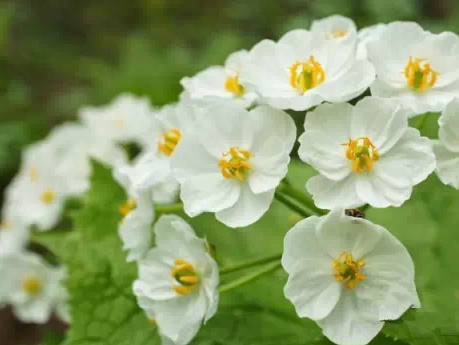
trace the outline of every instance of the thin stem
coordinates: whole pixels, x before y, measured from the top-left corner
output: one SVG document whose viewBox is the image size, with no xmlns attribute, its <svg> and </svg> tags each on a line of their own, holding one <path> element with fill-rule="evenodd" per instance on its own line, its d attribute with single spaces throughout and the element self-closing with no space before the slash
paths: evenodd
<svg viewBox="0 0 459 345">
<path fill-rule="evenodd" d="M 280 262 L 276 262 L 276 263 L 270 265 L 264 268 L 235 280 L 221 286 L 218 289 L 219 292 L 222 293 L 230 291 L 236 288 L 246 284 L 257 279 L 274 271 L 280 268 L 281 267 L 281 263 Z"/>
<path fill-rule="evenodd" d="M 285 185 L 285 184 L 281 186 L 280 191 L 285 194 L 289 196 L 299 202 L 312 211 L 316 214 L 319 215 L 323 215 L 327 212 L 321 209 L 316 206 L 315 205 L 312 199 L 305 193 L 297 189 L 290 185 Z"/>
<path fill-rule="evenodd" d="M 171 204 L 163 205 L 159 204 L 155 205 L 155 211 L 159 214 L 172 213 L 179 212 L 183 210 L 183 203 L 173 203 L 175 204 Z"/>
<path fill-rule="evenodd" d="M 276 191 L 275 194 L 275 198 L 279 201 L 281 202 L 295 212 L 304 217 L 309 217 L 316 214 L 316 213 L 310 210 L 308 210 L 303 207 L 301 207 L 294 202 L 292 201 L 282 193 L 280 191 Z"/>
<path fill-rule="evenodd" d="M 260 259 L 252 260 L 233 265 L 233 266 L 224 267 L 220 270 L 220 274 L 225 274 L 234 272 L 248 268 L 255 266 L 261 265 L 267 263 L 280 260 L 282 256 L 282 254 L 278 254 L 266 257 Z"/>
</svg>

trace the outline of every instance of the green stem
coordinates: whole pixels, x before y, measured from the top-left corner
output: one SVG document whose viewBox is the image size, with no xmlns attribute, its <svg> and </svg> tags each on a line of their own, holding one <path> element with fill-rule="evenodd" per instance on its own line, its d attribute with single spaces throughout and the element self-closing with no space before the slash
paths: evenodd
<svg viewBox="0 0 459 345">
<path fill-rule="evenodd" d="M 163 205 L 159 204 L 155 205 L 155 210 L 158 214 L 162 214 L 179 212 L 183 210 L 183 203 L 173 203 L 175 204 L 171 204 Z"/>
<path fill-rule="evenodd" d="M 221 293 L 227 292 L 246 284 L 257 279 L 274 271 L 280 268 L 282 263 L 277 262 L 257 271 L 247 275 L 240 277 L 240 278 L 223 285 L 218 288 L 218 291 Z"/>
<path fill-rule="evenodd" d="M 364 214 L 370 207 L 370 205 L 368 204 L 366 204 L 358 208 L 363 212 Z"/>
<path fill-rule="evenodd" d="M 282 254 L 278 254 L 266 257 L 260 259 L 252 260 L 233 265 L 233 266 L 224 267 L 220 270 L 220 274 L 225 274 L 234 272 L 248 268 L 255 266 L 261 265 L 267 263 L 280 260 L 282 256 Z"/>
<path fill-rule="evenodd" d="M 275 198 L 279 201 L 281 202 L 295 212 L 304 217 L 309 217 L 316 214 L 316 213 L 310 210 L 308 210 L 303 207 L 301 207 L 294 202 L 292 201 L 282 193 L 276 190 L 275 194 Z"/>
<path fill-rule="evenodd" d="M 316 206 L 315 205 L 312 199 L 305 193 L 297 189 L 290 185 L 291 186 L 283 184 L 279 189 L 281 192 L 285 194 L 299 202 L 312 211 L 316 214 L 318 215 L 322 215 L 326 214 L 326 211 L 321 209 Z"/>
</svg>

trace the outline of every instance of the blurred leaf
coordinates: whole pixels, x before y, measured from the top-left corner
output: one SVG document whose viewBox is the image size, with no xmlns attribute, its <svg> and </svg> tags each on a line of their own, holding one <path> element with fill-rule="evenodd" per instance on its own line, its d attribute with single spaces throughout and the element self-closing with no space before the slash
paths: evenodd
<svg viewBox="0 0 459 345">
<path fill-rule="evenodd" d="M 364 3 L 369 13 L 369 14 L 373 16 L 376 22 L 387 22 L 399 20 L 409 20 L 418 17 L 418 9 L 416 0 L 383 0 L 385 1 L 377 0 L 365 0 Z"/>
</svg>

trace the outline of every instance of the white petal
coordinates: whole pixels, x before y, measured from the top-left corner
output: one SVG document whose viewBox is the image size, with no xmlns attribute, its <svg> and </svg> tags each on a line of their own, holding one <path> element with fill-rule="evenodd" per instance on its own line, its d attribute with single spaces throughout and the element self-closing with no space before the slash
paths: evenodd
<svg viewBox="0 0 459 345">
<path fill-rule="evenodd" d="M 440 140 L 445 147 L 450 151 L 459 153 L 459 99 L 455 99 L 450 103 L 447 106 L 439 119 L 440 130 L 439 131 L 439 136 Z"/>
<path fill-rule="evenodd" d="M 203 98 L 209 96 L 214 96 L 224 98 L 232 98 L 232 94 L 225 89 L 225 83 L 227 76 L 223 67 L 219 66 L 212 66 L 190 78 L 184 78 L 180 81 L 186 91 L 188 91 L 192 99 L 198 99 Z"/>
<path fill-rule="evenodd" d="M 306 188 L 312 196 L 317 207 L 324 209 L 332 209 L 341 207 L 346 208 L 354 208 L 363 205 L 365 202 L 358 197 L 356 188 L 357 180 L 357 174 L 351 174 L 345 179 L 337 181 L 330 180 L 323 176 L 319 175 L 310 178 L 306 184 Z"/>
<path fill-rule="evenodd" d="M 352 253 L 353 257 L 356 259 L 360 258 L 374 249 L 381 237 L 385 229 L 364 219 L 351 217 L 345 215 L 343 209 L 338 209 L 332 211 L 319 222 L 316 229 L 317 237 L 322 246 L 332 258 L 339 258 L 343 253 L 348 252 Z"/>
<path fill-rule="evenodd" d="M 252 224 L 259 220 L 269 208 L 270 205 L 273 199 L 275 190 L 273 190 L 258 194 L 254 194 L 250 189 L 248 185 L 241 185 L 241 193 L 236 203 L 232 206 L 216 213 L 216 218 L 225 225 L 233 228 L 240 227 L 244 227 Z"/>
<path fill-rule="evenodd" d="M 455 188 L 459 190 L 459 153 L 449 151 L 448 149 L 439 142 L 434 142 L 434 146 L 433 146 L 436 157 L 437 163 L 436 172 L 438 176 L 442 182 Z"/>
<path fill-rule="evenodd" d="M 373 82 L 375 78 L 375 72 L 373 67 L 368 61 L 362 60 L 364 61 L 355 61 L 349 70 L 338 78 L 334 80 L 326 81 L 318 86 L 316 92 L 328 102 L 346 102 L 362 94 Z"/>
<path fill-rule="evenodd" d="M 188 179 L 181 185 L 181 198 L 184 204 L 185 212 L 191 217 L 197 216 L 203 212 L 218 212 L 232 207 L 239 199 L 241 192 L 241 187 L 239 182 L 233 179 L 226 179 L 219 172 L 209 175 L 203 175 Z"/>
<path fill-rule="evenodd" d="M 316 236 L 316 227 L 320 220 L 320 217 L 312 216 L 301 221 L 288 231 L 284 239 L 284 249 L 282 257 L 282 266 L 289 274 L 293 273 L 295 267 L 298 262 L 306 259 L 311 260 L 315 259 L 315 260 L 323 262 L 331 262 L 334 258 L 330 257 L 326 251 L 322 247 Z"/>
<path fill-rule="evenodd" d="M 322 328 L 325 336 L 338 345 L 366 345 L 379 333 L 383 326 L 383 322 L 381 322 L 376 318 L 368 318 L 364 316 L 359 308 L 357 299 L 355 295 L 352 291 L 345 291 L 342 295 L 340 300 L 333 311 L 324 319 L 317 321 L 318 325 Z"/>
<path fill-rule="evenodd" d="M 390 149 L 394 144 L 398 142 L 408 127 L 408 112 L 400 106 L 399 101 L 391 100 L 375 97 L 366 97 L 358 102 L 354 110 L 354 115 L 352 121 L 351 134 L 351 138 L 355 138 L 367 137 L 372 141 L 381 155 Z"/>
<path fill-rule="evenodd" d="M 321 320 L 328 316 L 335 307 L 340 298 L 343 284 L 335 280 L 332 265 L 332 258 L 325 261 L 308 259 L 299 261 L 293 271 L 290 273 L 288 281 L 284 289 L 284 293 L 287 299 L 289 299 L 295 307 L 298 316 L 303 317 L 307 317 L 313 320 Z"/>
<path fill-rule="evenodd" d="M 390 232 L 384 230 L 380 240 L 375 248 L 363 257 L 365 262 L 364 273 L 366 278 L 355 290 L 358 298 L 364 302 L 373 300 L 377 304 L 379 320 L 394 320 L 400 318 L 407 309 L 413 306 L 420 307 L 420 303 L 416 290 L 414 278 L 414 264 L 409 254 L 404 246 Z"/>
</svg>

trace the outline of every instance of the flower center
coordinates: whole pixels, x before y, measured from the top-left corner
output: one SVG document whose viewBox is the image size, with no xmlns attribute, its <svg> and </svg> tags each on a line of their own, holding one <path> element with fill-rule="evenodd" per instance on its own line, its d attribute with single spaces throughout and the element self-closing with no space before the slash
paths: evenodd
<svg viewBox="0 0 459 345">
<path fill-rule="evenodd" d="M 115 119 L 114 124 L 115 128 L 121 129 L 125 127 L 126 123 L 125 119 L 124 118 L 120 118 L 116 120 Z"/>
<path fill-rule="evenodd" d="M 405 68 L 404 73 L 408 86 L 412 89 L 421 93 L 434 86 L 437 80 L 438 73 L 431 69 L 430 63 L 426 62 L 426 59 L 418 58 L 413 59 L 411 56 Z"/>
<path fill-rule="evenodd" d="M 23 279 L 22 283 L 22 287 L 26 294 L 30 296 L 35 296 L 40 293 L 40 292 L 42 288 L 42 284 L 40 280 L 35 276 L 28 276 Z"/>
<path fill-rule="evenodd" d="M 180 130 L 173 128 L 163 134 L 158 143 L 158 149 L 166 155 L 171 156 L 180 140 L 182 135 Z"/>
<path fill-rule="evenodd" d="M 346 153 L 347 159 L 351 161 L 351 165 L 352 171 L 357 172 L 362 172 L 364 171 L 371 172 L 373 168 L 373 162 L 379 160 L 379 153 L 374 145 L 368 137 L 364 137 L 353 140 L 349 138 L 349 142 L 341 145 L 347 146 Z"/>
<path fill-rule="evenodd" d="M 11 223 L 7 220 L 5 219 L 0 222 L 0 230 L 10 230 L 12 226 L 11 227 Z"/>
<path fill-rule="evenodd" d="M 31 179 L 32 182 L 35 183 L 38 181 L 39 177 L 39 170 L 35 167 L 31 167 L 29 171 L 29 175 Z"/>
<path fill-rule="evenodd" d="M 225 157 L 219 160 L 218 165 L 224 178 L 228 179 L 231 178 L 235 178 L 240 181 L 244 181 L 251 169 L 249 161 L 251 157 L 251 153 L 245 149 L 241 149 L 238 147 L 231 147 L 228 152 L 222 154 Z"/>
<path fill-rule="evenodd" d="M 187 295 L 194 291 L 198 284 L 200 280 L 193 265 L 186 261 L 181 259 L 175 259 L 175 267 L 171 271 L 171 275 L 180 285 L 173 286 L 174 291 L 181 295 Z"/>
<path fill-rule="evenodd" d="M 333 260 L 333 267 L 335 271 L 335 280 L 343 282 L 346 287 L 351 289 L 356 287 L 357 284 L 365 280 L 365 277 L 361 270 L 365 265 L 364 259 L 361 259 L 354 261 L 352 254 L 347 251 L 339 256 L 336 260 Z"/>
<path fill-rule="evenodd" d="M 45 205 L 49 205 L 55 200 L 56 194 L 54 190 L 50 188 L 47 188 L 42 194 L 41 196 L 41 200 Z"/>
<path fill-rule="evenodd" d="M 315 87 L 324 81 L 326 77 L 326 74 L 322 67 L 320 63 L 315 60 L 312 55 L 307 61 L 303 62 L 297 62 L 290 66 L 290 85 L 297 90 L 302 94 L 311 89 Z"/>
<path fill-rule="evenodd" d="M 236 76 L 228 76 L 225 82 L 224 86 L 227 91 L 232 93 L 236 96 L 238 97 L 242 96 L 245 92 L 245 87 L 240 84 L 239 83 L 239 74 L 234 75 Z"/>
<path fill-rule="evenodd" d="M 123 217 L 128 215 L 131 212 L 136 209 L 137 205 L 137 204 L 136 200 L 131 198 L 132 199 L 129 199 L 124 203 L 119 206 L 119 212 Z"/>
<path fill-rule="evenodd" d="M 348 30 L 340 28 L 334 28 L 328 33 L 327 34 L 327 39 L 333 39 L 345 37 L 348 33 Z"/>
</svg>

